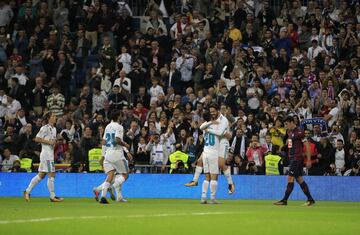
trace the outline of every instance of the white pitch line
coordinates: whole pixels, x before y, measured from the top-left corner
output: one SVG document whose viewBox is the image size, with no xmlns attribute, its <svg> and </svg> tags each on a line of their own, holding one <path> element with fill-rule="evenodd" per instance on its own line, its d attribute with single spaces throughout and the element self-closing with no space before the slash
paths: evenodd
<svg viewBox="0 0 360 235">
<path fill-rule="evenodd" d="M 194 212 L 192 213 L 174 213 L 152 214 L 140 214 L 136 215 L 120 216 L 90 216 L 68 217 L 49 217 L 45 218 L 29 219 L 7 220 L 0 221 L 0 225 L 13 224 L 29 223 L 38 222 L 48 222 L 52 221 L 71 220 L 75 220 L 100 219 L 123 218 L 143 218 L 160 217 L 181 216 L 199 216 L 214 215 L 233 214 L 237 214 L 240 212 Z"/>
</svg>

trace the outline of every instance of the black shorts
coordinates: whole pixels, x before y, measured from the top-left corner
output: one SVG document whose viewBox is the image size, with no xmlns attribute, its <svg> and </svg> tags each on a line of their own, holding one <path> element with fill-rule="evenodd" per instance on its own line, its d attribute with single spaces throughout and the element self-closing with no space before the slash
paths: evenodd
<svg viewBox="0 0 360 235">
<path fill-rule="evenodd" d="M 302 176 L 303 174 L 303 160 L 291 160 L 289 166 L 289 176 L 298 177 L 298 176 Z"/>
</svg>

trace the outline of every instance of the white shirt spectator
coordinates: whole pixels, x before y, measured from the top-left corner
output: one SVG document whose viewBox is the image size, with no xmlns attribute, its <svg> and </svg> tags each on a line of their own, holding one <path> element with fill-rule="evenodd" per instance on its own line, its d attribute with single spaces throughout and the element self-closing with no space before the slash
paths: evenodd
<svg viewBox="0 0 360 235">
<path fill-rule="evenodd" d="M 26 75 L 24 73 L 20 74 L 15 74 L 12 76 L 18 78 L 19 84 L 20 85 L 21 85 L 25 86 L 28 79 Z"/>
<path fill-rule="evenodd" d="M 20 102 L 15 99 L 11 98 L 7 96 L 5 97 L 4 97 L 2 101 L 3 105 L 5 105 L 6 109 L 5 114 L 7 117 L 15 117 L 16 113 L 21 109 L 21 105 Z"/>
<path fill-rule="evenodd" d="M 111 80 L 109 79 L 111 79 L 110 76 L 106 75 L 104 75 L 103 77 L 102 75 L 101 82 L 101 90 L 106 92 L 107 94 L 110 93 L 112 86 Z"/>
<path fill-rule="evenodd" d="M 10 6 L 9 5 L 4 3 L 4 1 L 0 1 L 3 2 L 0 6 L 0 27 L 7 26 L 10 22 L 13 16 L 13 12 Z"/>
<path fill-rule="evenodd" d="M 345 165 L 345 153 L 344 149 L 339 150 L 337 149 L 336 148 L 335 157 L 335 164 L 337 171 L 340 171 Z"/>
<path fill-rule="evenodd" d="M 13 165 L 15 161 L 19 161 L 19 157 L 15 155 L 10 155 L 10 156 L 7 160 L 6 158 L 2 159 L 1 155 L 0 158 L 1 173 L 2 172 L 9 172 L 13 166 Z"/>
<path fill-rule="evenodd" d="M 182 77 L 182 81 L 188 82 L 189 81 L 192 79 L 192 71 L 194 64 L 194 62 L 193 57 L 192 57 L 189 55 L 185 55 L 185 57 L 182 56 L 177 58 L 176 63 L 176 67 L 181 73 Z"/>
<path fill-rule="evenodd" d="M 118 58 L 118 62 L 122 64 L 123 66 L 123 71 L 124 69 L 126 74 L 127 74 L 131 72 L 131 60 L 132 58 L 130 54 L 126 53 L 121 53 L 123 54 L 120 54 Z"/>
<path fill-rule="evenodd" d="M 92 109 L 93 107 L 92 112 L 94 113 L 103 109 L 104 109 L 104 104 L 107 99 L 106 94 L 105 96 L 104 92 L 100 92 L 99 94 L 94 94 L 96 93 L 93 94 L 92 103 Z"/>
<path fill-rule="evenodd" d="M 158 143 L 154 143 L 150 141 L 147 145 L 146 147 L 146 151 L 150 152 L 150 164 L 153 165 L 164 165 L 167 163 L 169 154 L 167 151 L 167 149 L 166 145 L 160 142 Z"/>
<path fill-rule="evenodd" d="M 6 95 L 2 95 L 4 96 L 0 96 L 0 118 L 3 118 L 5 116 L 6 112 L 6 104 L 5 106 L 6 102 L 7 102 Z M 5 101 L 5 104 L 4 103 Z"/>
<path fill-rule="evenodd" d="M 151 97 L 151 98 L 150 102 L 157 101 L 157 98 L 159 94 L 164 94 L 163 88 L 159 85 L 154 86 L 156 87 L 152 86 L 149 90 L 149 93 Z"/>
<path fill-rule="evenodd" d="M 315 47 L 317 48 L 311 47 L 309 48 L 307 54 L 308 59 L 310 60 L 317 57 L 323 50 L 324 49 L 319 46 Z"/>
<path fill-rule="evenodd" d="M 337 119 L 337 117 L 339 112 L 339 108 L 337 107 L 335 107 L 331 109 L 329 113 L 330 116 L 331 114 L 331 117 L 329 121 L 328 122 L 329 127 L 330 127 L 334 124 Z"/>
<path fill-rule="evenodd" d="M 117 85 L 121 88 L 119 89 L 123 89 L 129 92 L 130 94 L 131 92 L 131 80 L 129 78 L 125 77 L 122 81 L 121 78 L 116 79 L 114 82 L 114 86 Z"/>
</svg>

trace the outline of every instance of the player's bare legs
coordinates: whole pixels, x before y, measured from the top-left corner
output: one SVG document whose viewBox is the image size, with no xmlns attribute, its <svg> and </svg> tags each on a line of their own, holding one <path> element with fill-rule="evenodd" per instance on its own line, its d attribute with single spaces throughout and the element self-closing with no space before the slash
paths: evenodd
<svg viewBox="0 0 360 235">
<path fill-rule="evenodd" d="M 198 181 L 199 177 L 203 170 L 203 159 L 202 154 L 199 159 L 198 159 L 196 163 L 196 167 L 194 175 L 193 180 L 186 184 L 184 185 L 189 187 L 196 186 L 198 185 Z"/>
</svg>

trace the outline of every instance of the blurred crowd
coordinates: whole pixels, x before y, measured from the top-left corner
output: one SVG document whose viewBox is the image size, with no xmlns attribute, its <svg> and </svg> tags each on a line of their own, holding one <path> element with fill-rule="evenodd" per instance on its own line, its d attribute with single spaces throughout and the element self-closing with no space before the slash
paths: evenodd
<svg viewBox="0 0 360 235">
<path fill-rule="evenodd" d="M 25 168 L 23 164 L 38 164 L 40 146 L 32 140 L 43 124 L 42 113 L 49 111 L 57 114 L 58 143 L 55 148 L 55 163 L 69 165 L 66 171 L 76 172 L 93 171 L 89 151 L 101 147 L 101 139 L 112 109 L 121 109 L 124 115 L 124 140 L 130 144 L 135 166 L 144 165 L 160 166 L 162 172 L 172 153 L 179 150 L 187 155 L 190 169 L 202 152 L 204 140 L 199 127 L 204 120 L 203 113 L 213 101 L 219 105 L 221 113 L 227 117 L 232 125 L 233 137 L 230 141 L 230 155 L 226 163 L 232 167 L 233 174 L 265 174 L 264 157 L 275 148 L 282 159 L 282 166 L 287 167 L 285 135 L 282 119 L 289 114 L 295 116 L 299 125 L 304 119 L 324 120 L 304 125 L 306 137 L 312 144 L 312 168 L 307 172 L 311 175 L 359 175 L 360 155 L 360 43 L 360 3 L 353 0 L 296 1 L 238 0 L 146 0 L 147 6 L 139 26 L 131 6 L 137 7 L 142 1 L 88 0 L 6 0 L 0 2 L 0 171 L 19 171 Z M 274 9 L 274 2 L 278 2 L 281 9 Z"/>
</svg>

